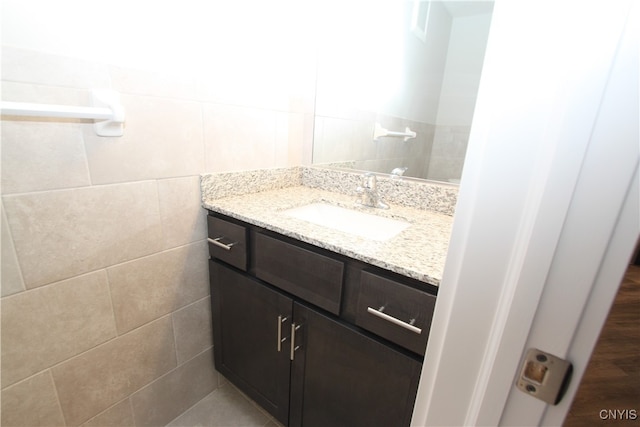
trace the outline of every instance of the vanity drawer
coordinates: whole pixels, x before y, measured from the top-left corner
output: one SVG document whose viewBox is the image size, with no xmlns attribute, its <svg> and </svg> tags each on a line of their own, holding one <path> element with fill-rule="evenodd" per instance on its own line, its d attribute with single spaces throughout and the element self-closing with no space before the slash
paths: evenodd
<svg viewBox="0 0 640 427">
<path fill-rule="evenodd" d="M 384 338 L 421 355 L 424 355 L 435 304 L 436 297 L 428 293 L 418 290 L 395 281 L 374 274 L 364 270 L 361 276 L 355 324 Z"/>
<path fill-rule="evenodd" d="M 208 216 L 208 242 L 210 257 L 216 258 L 242 270 L 247 272 L 247 231 L 245 227 L 230 222 L 213 216 Z"/>
<path fill-rule="evenodd" d="M 254 242 L 253 263 L 257 277 L 306 301 L 339 316 L 342 291 L 344 266 L 343 262 L 334 259 L 265 235 L 256 232 Z"/>
</svg>

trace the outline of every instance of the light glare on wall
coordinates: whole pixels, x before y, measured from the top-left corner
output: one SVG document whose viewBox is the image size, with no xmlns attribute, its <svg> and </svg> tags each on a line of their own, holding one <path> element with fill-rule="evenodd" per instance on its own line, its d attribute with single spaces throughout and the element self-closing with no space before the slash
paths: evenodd
<svg viewBox="0 0 640 427">
<path fill-rule="evenodd" d="M 350 107 L 370 111 L 376 111 L 398 91 L 402 83 L 403 69 L 403 21 L 404 1 L 347 1 L 338 4 L 329 1 L 321 10 L 318 23 L 321 36 L 318 42 L 319 48 L 319 92 L 332 95 L 327 98 L 338 99 Z"/>
<path fill-rule="evenodd" d="M 296 79 L 296 67 L 308 67 L 309 52 L 314 52 L 308 27 L 302 14 L 307 13 L 304 5 L 288 0 L 238 2 L 193 0 L 171 1 L 143 0 L 112 0 L 107 4 L 82 0 L 3 0 L 2 39 L 5 45 L 126 67 L 171 73 L 184 73 L 224 78 L 227 86 L 256 88 L 251 78 L 260 75 L 260 82 L 268 81 L 270 88 L 304 84 Z"/>
</svg>

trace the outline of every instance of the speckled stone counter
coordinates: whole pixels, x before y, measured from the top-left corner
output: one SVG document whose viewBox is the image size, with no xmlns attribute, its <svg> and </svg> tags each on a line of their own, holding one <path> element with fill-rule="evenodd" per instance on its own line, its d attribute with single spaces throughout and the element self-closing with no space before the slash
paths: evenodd
<svg viewBox="0 0 640 427">
<path fill-rule="evenodd" d="M 390 210 L 384 210 L 364 207 L 357 204 L 354 196 L 334 191 L 328 191 L 303 184 L 303 174 L 311 168 L 290 168 L 264 171 L 222 174 L 208 174 L 202 176 L 203 207 L 208 209 L 264 228 L 371 264 L 437 286 L 441 280 L 453 219 L 451 215 L 392 203 L 392 197 L 384 200 L 390 204 Z M 411 226 L 387 241 L 374 241 L 284 215 L 282 211 L 316 202 L 323 202 L 409 222 Z M 454 206 L 445 207 L 445 211 L 453 211 Z M 435 204 L 444 205 L 442 201 Z"/>
</svg>

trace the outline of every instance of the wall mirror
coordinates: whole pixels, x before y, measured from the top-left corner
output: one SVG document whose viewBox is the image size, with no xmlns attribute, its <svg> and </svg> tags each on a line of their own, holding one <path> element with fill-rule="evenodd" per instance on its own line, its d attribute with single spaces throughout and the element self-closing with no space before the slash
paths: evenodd
<svg viewBox="0 0 640 427">
<path fill-rule="evenodd" d="M 314 165 L 375 172 L 429 180 L 458 183 L 461 175 L 482 68 L 493 8 L 493 1 L 412 1 L 370 1 L 337 2 L 341 6 L 327 6 L 323 18 L 326 28 L 319 43 L 313 154 Z"/>
</svg>

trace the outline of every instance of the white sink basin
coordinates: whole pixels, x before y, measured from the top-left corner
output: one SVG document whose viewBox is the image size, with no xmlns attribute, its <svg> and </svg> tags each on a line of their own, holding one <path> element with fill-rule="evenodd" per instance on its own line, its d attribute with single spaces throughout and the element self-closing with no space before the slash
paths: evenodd
<svg viewBox="0 0 640 427">
<path fill-rule="evenodd" d="M 390 239 L 410 226 L 410 223 L 400 220 L 393 219 L 332 205 L 325 203 L 313 203 L 307 205 L 282 211 L 285 215 L 337 230 L 373 240 L 382 241 Z"/>
</svg>

